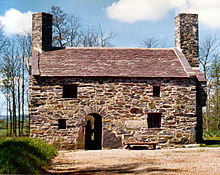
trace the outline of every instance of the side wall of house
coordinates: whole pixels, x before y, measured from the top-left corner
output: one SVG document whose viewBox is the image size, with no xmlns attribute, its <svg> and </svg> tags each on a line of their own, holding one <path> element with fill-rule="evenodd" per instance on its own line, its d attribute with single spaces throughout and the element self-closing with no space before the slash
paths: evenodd
<svg viewBox="0 0 220 175">
<path fill-rule="evenodd" d="M 197 133 L 196 138 L 196 142 L 201 143 L 203 142 L 203 122 L 202 107 L 206 106 L 207 92 L 207 90 L 206 81 L 197 81 L 196 91 L 197 93 L 197 123 L 196 129 Z"/>
<path fill-rule="evenodd" d="M 71 149 L 84 148 L 85 141 L 84 137 L 85 127 L 85 117 L 89 114 L 96 113 L 102 116 L 102 146 L 105 148 L 116 148 L 123 147 L 125 142 L 132 141 L 144 142 L 149 141 L 158 141 L 160 146 L 169 146 L 175 144 L 194 143 L 196 138 L 195 128 L 197 123 L 196 110 L 196 80 L 192 79 L 171 79 L 167 78 L 161 79 L 121 78 L 64 78 L 36 77 L 30 76 L 30 103 L 29 112 L 31 120 L 31 137 L 38 137 L 60 148 Z M 78 97 L 75 99 L 67 99 L 63 98 L 63 84 L 78 84 Z M 161 128 L 148 128 L 147 119 L 149 113 L 161 113 Z M 153 97 L 153 85 L 159 85 L 161 90 L 161 97 Z M 58 119 L 67 119 L 67 129 L 58 129 Z"/>
</svg>

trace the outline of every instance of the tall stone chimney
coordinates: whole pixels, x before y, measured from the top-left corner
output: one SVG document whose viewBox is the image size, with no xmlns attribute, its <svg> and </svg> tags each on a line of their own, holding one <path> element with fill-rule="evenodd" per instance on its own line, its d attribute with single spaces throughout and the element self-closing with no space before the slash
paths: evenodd
<svg viewBox="0 0 220 175">
<path fill-rule="evenodd" d="M 32 51 L 35 50 L 41 52 L 50 50 L 52 47 L 52 15 L 47 13 L 41 12 L 40 13 L 36 13 L 32 15 Z"/>
<path fill-rule="evenodd" d="M 198 31 L 198 14 L 194 14 L 182 13 L 175 17 L 175 47 L 180 48 L 187 59 L 189 63 L 192 67 L 198 67 L 199 65 L 199 59 L 198 61 L 199 55 L 199 50 Z"/>
</svg>

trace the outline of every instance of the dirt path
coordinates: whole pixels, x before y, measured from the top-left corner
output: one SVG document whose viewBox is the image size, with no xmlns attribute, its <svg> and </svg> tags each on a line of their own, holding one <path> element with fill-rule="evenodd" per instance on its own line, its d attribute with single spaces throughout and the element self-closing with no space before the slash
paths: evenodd
<svg viewBox="0 0 220 175">
<path fill-rule="evenodd" d="M 111 150 L 77 151 L 60 151 L 57 157 L 53 159 L 49 172 L 52 173 L 85 174 L 89 175 L 90 174 L 142 174 L 183 174 L 216 175 L 220 174 L 220 148 L 181 148 L 179 149 L 149 150 L 129 150 L 121 149 Z"/>
</svg>

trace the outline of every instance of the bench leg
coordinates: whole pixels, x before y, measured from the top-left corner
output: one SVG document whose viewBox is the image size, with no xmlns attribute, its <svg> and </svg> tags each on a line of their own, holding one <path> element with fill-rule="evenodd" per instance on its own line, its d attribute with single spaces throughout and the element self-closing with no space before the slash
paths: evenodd
<svg viewBox="0 0 220 175">
<path fill-rule="evenodd" d="M 156 144 L 151 144 L 153 145 L 148 145 L 148 149 L 152 150 L 156 149 Z"/>
</svg>

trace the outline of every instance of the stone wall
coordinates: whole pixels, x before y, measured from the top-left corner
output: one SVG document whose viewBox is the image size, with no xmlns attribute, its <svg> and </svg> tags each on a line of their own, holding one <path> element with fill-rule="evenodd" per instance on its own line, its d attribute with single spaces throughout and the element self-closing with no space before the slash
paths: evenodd
<svg viewBox="0 0 220 175">
<path fill-rule="evenodd" d="M 189 63 L 192 67 L 198 67 L 199 65 L 198 56 L 199 58 L 199 51 L 198 24 L 198 15 L 196 14 L 192 14 L 182 13 L 175 17 L 175 47 L 176 47 L 180 48 L 187 59 Z"/>
<path fill-rule="evenodd" d="M 174 144 L 195 143 L 196 111 L 196 79 L 180 79 L 165 78 L 161 79 L 157 78 L 154 79 L 146 78 L 73 78 L 67 77 L 57 78 L 30 76 L 30 103 L 29 112 L 31 119 L 31 137 L 38 137 L 60 148 L 71 149 L 84 148 L 85 141 L 84 137 L 85 127 L 85 117 L 89 114 L 96 113 L 102 116 L 102 146 L 105 148 L 116 148 L 123 147 L 125 142 L 132 141 L 138 141 L 142 142 L 151 141 L 158 141 L 160 146 L 169 146 Z M 67 99 L 62 97 L 64 84 L 78 84 L 78 98 L 74 99 Z M 147 113 L 162 113 L 161 128 L 148 128 L 147 121 Z M 58 119 L 67 119 L 67 129 L 58 129 Z M 161 90 L 161 97 L 153 97 L 153 86 L 159 85 Z"/>
</svg>

